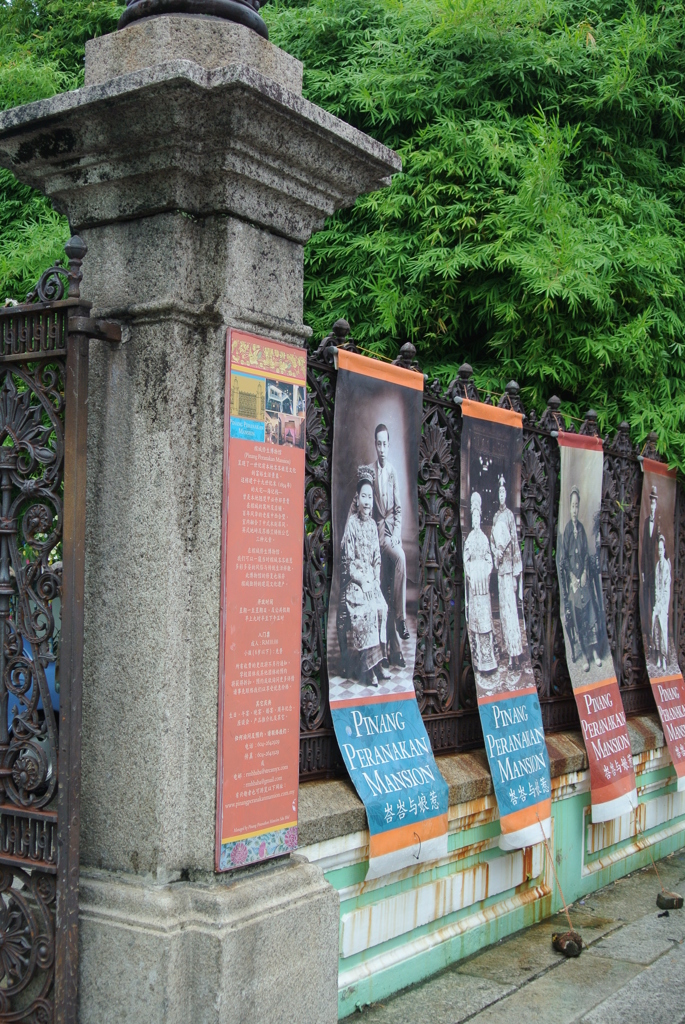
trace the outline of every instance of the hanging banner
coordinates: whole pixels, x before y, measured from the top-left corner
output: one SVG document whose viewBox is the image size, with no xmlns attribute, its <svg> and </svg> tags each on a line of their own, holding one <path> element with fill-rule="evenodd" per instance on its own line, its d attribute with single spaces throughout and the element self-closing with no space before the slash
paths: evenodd
<svg viewBox="0 0 685 1024">
<path fill-rule="evenodd" d="M 628 812 L 637 806 L 636 784 L 626 720 L 606 630 L 600 568 L 600 517 L 602 496 L 603 446 L 600 438 L 559 431 L 561 468 L 556 562 L 560 591 L 560 610 L 569 672 L 578 710 L 590 767 L 592 823 L 603 822 Z"/>
<path fill-rule="evenodd" d="M 222 544 L 218 770 L 217 783 L 216 868 L 222 871 L 294 851 L 297 842 L 303 523 L 305 460 L 306 351 L 232 329 L 227 336 Z"/>
<path fill-rule="evenodd" d="M 447 855 L 448 787 L 439 772 L 417 704 L 413 682 L 419 591 L 418 461 L 422 419 L 423 375 L 341 350 L 338 350 L 332 469 L 333 575 L 328 614 L 327 649 L 330 706 L 339 747 L 351 778 L 366 808 L 370 835 L 369 879 Z"/>
<path fill-rule="evenodd" d="M 550 767 L 536 685 L 532 669 L 523 614 L 523 571 L 519 533 L 522 453 L 522 415 L 468 399 L 462 401 L 461 482 L 460 507 L 465 585 L 465 613 L 481 723 L 500 816 L 500 848 L 508 850 L 531 846 L 551 836 L 551 792 Z"/>
<path fill-rule="evenodd" d="M 676 472 L 658 461 L 645 458 L 642 463 L 643 481 L 640 515 L 639 553 L 640 587 L 639 594 L 643 641 L 648 673 L 669 751 L 676 771 L 679 791 L 685 790 L 685 681 L 679 668 L 677 652 L 673 638 L 673 587 L 675 582 L 672 571 L 675 535 Z"/>
</svg>

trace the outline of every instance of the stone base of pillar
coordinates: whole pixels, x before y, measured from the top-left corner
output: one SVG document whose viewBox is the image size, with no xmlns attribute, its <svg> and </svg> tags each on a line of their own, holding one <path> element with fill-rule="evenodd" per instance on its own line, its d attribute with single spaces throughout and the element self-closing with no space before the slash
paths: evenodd
<svg viewBox="0 0 685 1024">
<path fill-rule="evenodd" d="M 325 881 L 321 871 L 297 856 L 230 876 L 158 885 L 135 876 L 98 870 L 82 871 L 80 889 L 80 1024 L 333 1024 L 337 1019 L 337 979 L 339 904 L 337 892 Z"/>
</svg>

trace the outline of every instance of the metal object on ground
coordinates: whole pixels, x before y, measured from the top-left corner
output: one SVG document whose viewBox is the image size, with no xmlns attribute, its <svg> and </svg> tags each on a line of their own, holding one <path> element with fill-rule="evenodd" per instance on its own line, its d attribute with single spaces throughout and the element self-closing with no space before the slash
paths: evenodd
<svg viewBox="0 0 685 1024">
<path fill-rule="evenodd" d="M 656 903 L 659 908 L 663 910 L 667 910 L 682 909 L 684 901 L 683 896 L 678 894 L 664 891 L 659 893 L 656 898 Z"/>
<path fill-rule="evenodd" d="M 568 958 L 574 958 L 580 956 L 583 946 L 583 941 L 581 936 L 576 932 L 572 930 L 561 934 L 555 933 L 552 934 L 552 945 L 555 950 L 561 953 Z"/>
<path fill-rule="evenodd" d="M 88 347 L 90 305 L 80 299 L 81 264 L 87 246 L 76 236 L 65 247 L 69 265 L 59 262 L 44 272 L 26 303 L 0 308 L 0 742 L 0 1024 L 75 1024 L 77 1019 L 79 819 Z M 47 669 L 56 666 L 53 694 L 59 688 L 59 712 L 53 705 Z"/>
<path fill-rule="evenodd" d="M 258 12 L 263 3 L 258 0 L 130 0 L 119 21 L 118 28 L 122 29 L 135 20 L 148 17 L 169 14 L 185 14 L 211 16 L 235 22 L 247 26 L 268 41 L 268 28 Z"/>
<path fill-rule="evenodd" d="M 436 755 L 482 746 L 470 650 L 464 622 L 463 572 L 458 508 L 460 470 L 461 400 L 479 398 L 471 366 L 464 364 L 447 387 L 437 380 L 426 381 L 420 454 L 419 494 L 421 534 L 417 657 L 414 680 L 421 711 Z M 343 770 L 330 718 L 325 650 L 325 622 L 332 571 L 330 523 L 331 517 L 331 452 L 336 381 L 332 355 L 334 347 L 359 351 L 346 320 L 339 320 L 309 357 L 308 378 L 303 619 L 301 670 L 300 777 L 313 778 Z M 554 557 L 558 509 L 559 463 L 558 429 L 566 428 L 559 399 L 553 396 L 541 417 L 530 411 L 524 419 L 521 524 L 523 547 L 525 622 L 546 733 L 580 727 L 567 666 L 559 610 L 559 592 Z M 608 636 L 624 707 L 632 715 L 655 710 L 643 655 L 638 603 L 639 573 L 637 563 L 641 474 L 637 448 L 631 442 L 627 423 L 622 423 L 613 438 L 604 440 L 603 498 L 599 526 L 601 549 L 597 570 L 603 592 Z M 680 499 L 676 516 L 678 538 L 674 560 L 675 637 L 685 664 L 685 574 L 679 573 L 679 560 L 685 557 L 685 500 Z M 517 383 L 511 381 L 498 404 L 524 413 Z M 396 363 L 415 366 L 414 346 L 405 346 Z M 597 417 L 591 411 L 579 431 L 598 434 Z"/>
</svg>

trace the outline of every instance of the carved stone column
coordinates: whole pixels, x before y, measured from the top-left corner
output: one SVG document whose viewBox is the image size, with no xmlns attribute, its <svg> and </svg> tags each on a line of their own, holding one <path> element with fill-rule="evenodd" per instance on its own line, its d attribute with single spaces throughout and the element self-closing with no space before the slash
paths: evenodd
<svg viewBox="0 0 685 1024">
<path fill-rule="evenodd" d="M 122 343 L 92 342 L 89 398 L 86 618 L 82 766 L 81 1024 L 242 1022 L 320 1024 L 337 1019 L 338 896 L 317 870 L 295 857 L 242 874 L 219 878 L 213 871 L 216 769 L 225 331 L 233 325 L 301 346 L 309 333 L 302 321 L 303 245 L 334 210 L 383 185 L 401 166 L 394 153 L 301 98 L 301 64 L 242 25 L 181 14 L 141 20 L 87 45 L 85 88 L 0 114 L 0 163 L 50 197 L 88 244 L 82 294 L 94 303 L 93 314 L 121 322 Z"/>
</svg>

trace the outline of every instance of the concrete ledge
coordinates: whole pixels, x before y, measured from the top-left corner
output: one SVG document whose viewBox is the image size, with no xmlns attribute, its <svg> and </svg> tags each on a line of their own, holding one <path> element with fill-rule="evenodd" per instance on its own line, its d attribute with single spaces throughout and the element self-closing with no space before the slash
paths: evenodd
<svg viewBox="0 0 685 1024">
<path fill-rule="evenodd" d="M 299 845 L 304 847 L 368 828 L 365 809 L 350 780 L 335 779 L 300 783 L 299 791 L 299 810 L 298 821 Z M 449 787 L 449 803 L 454 805 L 481 798 L 494 792 L 485 749 L 438 757 L 438 765 Z M 546 740 L 553 778 L 588 769 L 588 761 L 581 733 L 576 731 L 551 734 Z M 665 741 L 657 714 L 651 714 L 628 719 L 628 728 L 633 755 L 638 756 L 649 750 L 665 747 Z"/>
</svg>

